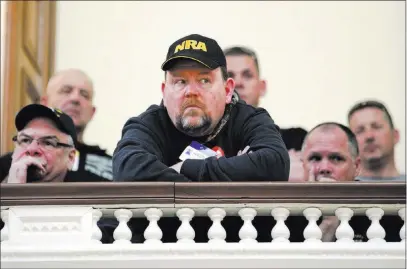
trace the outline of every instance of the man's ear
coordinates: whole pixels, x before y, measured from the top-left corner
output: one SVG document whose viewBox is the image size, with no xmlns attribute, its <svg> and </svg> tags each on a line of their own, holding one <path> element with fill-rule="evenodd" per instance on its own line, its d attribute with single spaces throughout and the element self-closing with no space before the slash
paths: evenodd
<svg viewBox="0 0 407 269">
<path fill-rule="evenodd" d="M 361 160 L 359 156 L 357 157 L 356 158 L 354 166 L 355 164 L 355 178 L 359 176 L 361 172 Z"/>
<path fill-rule="evenodd" d="M 398 129 L 394 129 L 393 132 L 393 137 L 394 145 L 395 145 L 399 142 L 400 136 L 399 131 Z"/>
<path fill-rule="evenodd" d="M 74 148 L 75 149 L 71 149 L 68 155 L 68 170 L 72 170 L 73 166 L 75 162 L 76 154 L 76 149 Z"/>
<path fill-rule="evenodd" d="M 162 94 L 164 95 L 165 87 L 165 82 L 162 82 L 161 87 Z"/>
<path fill-rule="evenodd" d="M 162 101 L 164 106 L 166 107 L 166 100 L 165 102 L 166 98 L 164 98 L 165 96 L 165 86 L 166 88 L 165 82 L 162 82 L 161 87 L 162 94 L 163 96 Z"/>
<path fill-rule="evenodd" d="M 225 85 L 226 99 L 226 104 L 229 104 L 231 101 L 235 87 L 235 82 L 232 78 L 228 78 L 226 81 Z"/>
<path fill-rule="evenodd" d="M 91 120 L 93 118 L 96 111 L 96 107 L 94 106 L 92 107 L 92 111 Z"/>
<path fill-rule="evenodd" d="M 262 80 L 258 83 L 260 83 L 259 88 L 260 86 L 259 92 L 259 96 L 262 97 L 266 95 L 267 91 L 267 84 L 266 80 Z"/>
</svg>

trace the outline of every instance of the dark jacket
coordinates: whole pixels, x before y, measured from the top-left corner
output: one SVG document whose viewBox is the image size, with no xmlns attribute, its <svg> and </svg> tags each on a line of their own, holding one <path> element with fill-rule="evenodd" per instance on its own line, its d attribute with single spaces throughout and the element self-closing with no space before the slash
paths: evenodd
<svg viewBox="0 0 407 269">
<path fill-rule="evenodd" d="M 215 138 L 204 144 L 206 137 L 197 138 L 188 136 L 177 130 L 170 119 L 164 106 L 152 105 L 140 116 L 131 118 L 126 122 L 122 131 L 122 137 L 117 146 L 113 155 L 113 168 L 114 180 L 122 181 L 257 181 L 288 180 L 289 172 L 289 155 L 279 132 L 279 127 L 274 122 L 266 110 L 259 108 L 255 108 L 239 101 L 232 108 L 229 120 Z M 180 174 L 169 167 L 179 162 L 179 157 L 183 150 L 194 140 L 210 148 L 217 146 L 222 147 L 226 158 L 211 157 L 204 160 L 185 160 L 182 166 Z M 239 150 L 243 150 L 248 145 L 253 153 L 236 156 Z"/>
</svg>

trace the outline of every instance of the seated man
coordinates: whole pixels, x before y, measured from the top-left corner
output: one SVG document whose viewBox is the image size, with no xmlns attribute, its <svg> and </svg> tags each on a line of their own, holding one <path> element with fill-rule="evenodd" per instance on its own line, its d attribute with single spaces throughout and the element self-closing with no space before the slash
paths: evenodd
<svg viewBox="0 0 407 269">
<path fill-rule="evenodd" d="M 391 116 L 386 107 L 380 102 L 370 100 L 355 104 L 350 110 L 348 114 L 348 121 L 350 127 L 356 135 L 361 151 L 360 153 L 362 169 L 360 174 L 356 179 L 360 181 L 406 181 L 406 175 L 400 173 L 396 167 L 395 160 L 395 147 L 399 140 L 399 132 L 395 127 Z"/>
<path fill-rule="evenodd" d="M 55 182 L 64 182 L 68 171 L 73 165 L 75 157 L 75 151 L 76 131 L 72 119 L 61 111 L 36 104 L 32 104 L 25 107 L 18 113 L 15 119 L 15 123 L 18 133 L 13 139 L 15 142 L 15 148 L 13 152 L 11 164 L 8 171 L 0 171 L 0 180 L 5 183 Z"/>
<path fill-rule="evenodd" d="M 304 141 L 302 151 L 302 158 L 305 174 L 304 172 L 305 181 L 320 181 L 321 179 L 325 181 L 333 180 L 344 181 L 353 181 L 360 170 L 360 164 L 359 151 L 356 138 L 350 129 L 345 126 L 338 123 L 330 122 L 317 125 L 307 135 Z"/>
<path fill-rule="evenodd" d="M 41 104 L 50 107 L 58 108 L 72 118 L 77 136 L 75 159 L 74 163 L 67 176 L 71 181 L 106 181 L 110 182 L 112 179 L 112 157 L 99 147 L 92 145 L 88 145 L 83 142 L 83 135 L 87 125 L 91 120 L 96 110 L 93 104 L 94 91 L 92 81 L 83 71 L 76 69 L 67 69 L 59 72 L 52 76 L 48 83 L 45 93 L 41 98 Z M 8 153 L 0 157 L 0 170 L 4 167 L 8 168 L 12 161 L 12 153 Z"/>
<path fill-rule="evenodd" d="M 353 181 L 358 175 L 360 171 L 360 161 L 358 143 L 355 134 L 347 127 L 341 124 L 333 122 L 327 122 L 318 125 L 311 130 L 306 137 L 303 145 L 302 154 L 302 158 L 304 166 L 304 180 L 313 182 L 316 181 Z M 392 242 L 396 242 L 400 241 L 399 232 L 403 224 L 401 218 L 397 216 L 384 216 L 380 222 L 386 231 L 386 240 Z M 354 230 L 354 241 L 367 241 L 366 232 L 370 225 L 370 220 L 365 216 L 360 215 L 352 217 L 349 223 Z M 339 225 L 339 220 L 334 216 L 324 216 L 320 223 L 320 227 L 323 233 L 322 241 L 334 241 L 336 229 Z M 297 232 L 302 231 L 305 226 L 301 228 L 294 226 Z"/>
<path fill-rule="evenodd" d="M 165 74 L 165 81 L 162 85 L 163 101 L 161 105 L 152 105 L 140 116 L 129 119 L 123 128 L 122 136 L 113 155 L 113 165 L 114 179 L 120 181 L 256 181 L 288 180 L 289 171 L 289 157 L 278 128 L 266 110 L 250 106 L 240 101 L 234 91 L 235 81 L 227 76 L 226 60 L 221 48 L 215 40 L 200 35 L 194 34 L 179 39 L 171 45 L 168 51 L 167 58 L 161 67 Z M 193 159 L 179 160 L 180 154 L 193 140 L 209 148 L 217 147 L 224 156 L 201 159 Z"/>
<path fill-rule="evenodd" d="M 51 77 L 47 86 L 45 95 L 41 96 L 41 104 L 51 107 L 58 108 L 71 117 L 74 123 L 76 130 L 78 139 L 76 147 L 77 151 L 74 165 L 68 176 L 76 180 L 103 181 L 111 182 L 113 178 L 112 163 L 112 156 L 107 154 L 105 150 L 96 145 L 90 145 L 85 143 L 83 137 L 87 126 L 92 119 L 96 111 L 94 103 L 95 90 L 91 78 L 81 70 L 77 69 L 66 69 L 58 72 Z"/>
<path fill-rule="evenodd" d="M 239 95 L 239 97 L 249 105 L 254 107 L 258 107 L 260 100 L 267 92 L 267 84 L 266 80 L 261 78 L 260 73 L 260 66 L 258 57 L 254 51 L 246 47 L 238 46 L 225 49 L 224 53 L 226 57 L 228 76 L 234 79 L 235 83 L 235 89 Z M 289 181 L 302 181 L 302 173 L 303 175 L 302 163 L 300 159 L 301 151 L 301 147 L 307 131 L 302 128 L 294 127 L 296 128 L 280 129 L 280 133 L 288 151 L 290 158 L 290 168 Z"/>
<path fill-rule="evenodd" d="M 31 104 L 21 109 L 15 119 L 15 123 L 18 133 L 13 139 L 15 142 L 15 148 L 12 154 L 12 159 L 11 164 L 7 167 L 7 163 L 3 162 L 0 168 L 0 181 L 3 183 L 25 183 L 48 182 L 77 182 L 91 181 L 87 178 L 68 177 L 68 172 L 73 166 L 75 158 L 77 135 L 73 121 L 68 115 L 57 109 L 52 109 L 42 105 L 36 104 Z M 112 234 L 118 223 L 116 219 L 105 218 L 99 221 L 99 226 L 102 231 L 102 242 L 110 244 L 113 240 Z M 0 227 L 4 224 L 0 222 Z"/>
</svg>

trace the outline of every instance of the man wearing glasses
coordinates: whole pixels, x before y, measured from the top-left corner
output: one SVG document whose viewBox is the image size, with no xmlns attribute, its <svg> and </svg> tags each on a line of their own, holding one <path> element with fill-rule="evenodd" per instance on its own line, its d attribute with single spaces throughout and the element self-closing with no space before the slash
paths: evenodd
<svg viewBox="0 0 407 269">
<path fill-rule="evenodd" d="M 36 104 L 31 104 L 20 110 L 15 119 L 15 124 L 18 134 L 12 138 L 15 143 L 15 148 L 13 152 L 11 166 L 7 168 L 8 165 L 0 164 L 0 180 L 4 183 L 54 182 L 61 182 L 66 181 L 67 172 L 72 168 L 75 157 L 75 145 L 77 137 L 75 127 L 71 118 L 58 109 L 52 109 L 42 105 Z"/>
</svg>

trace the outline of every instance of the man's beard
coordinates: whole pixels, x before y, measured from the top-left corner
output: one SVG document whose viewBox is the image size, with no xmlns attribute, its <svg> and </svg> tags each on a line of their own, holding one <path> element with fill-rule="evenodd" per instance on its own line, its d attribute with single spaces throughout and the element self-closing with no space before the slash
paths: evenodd
<svg viewBox="0 0 407 269">
<path fill-rule="evenodd" d="M 188 123 L 187 117 L 183 117 L 182 115 L 177 116 L 176 119 L 176 128 L 182 132 L 190 136 L 197 137 L 203 136 L 209 134 L 209 130 L 212 124 L 212 119 L 208 117 L 208 116 L 204 114 L 200 119 L 198 123 L 194 125 Z"/>
<path fill-rule="evenodd" d="M 368 170 L 373 171 L 379 171 L 385 167 L 388 161 L 387 160 L 386 156 L 383 155 L 379 157 L 375 157 L 369 158 L 364 160 L 364 166 L 368 168 Z"/>
</svg>

